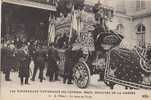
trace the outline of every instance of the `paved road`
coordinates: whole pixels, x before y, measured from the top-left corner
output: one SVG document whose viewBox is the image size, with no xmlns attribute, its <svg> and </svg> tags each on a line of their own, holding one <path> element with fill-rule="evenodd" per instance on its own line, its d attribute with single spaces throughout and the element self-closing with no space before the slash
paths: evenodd
<svg viewBox="0 0 151 100">
<path fill-rule="evenodd" d="M 37 72 L 36 80 L 34 82 L 29 80 L 30 85 L 23 85 L 23 87 L 20 83 L 20 80 L 18 76 L 18 72 L 11 72 L 11 77 L 12 81 L 8 82 L 7 83 L 4 79 L 4 74 L 0 75 L 2 76 L 1 81 L 2 84 L 1 85 L 3 89 L 8 88 L 20 88 L 18 89 L 22 88 L 26 89 L 27 87 L 27 89 L 32 88 L 30 89 L 35 89 L 39 88 L 40 89 L 50 88 L 65 89 L 63 88 L 68 89 L 68 88 L 73 89 L 78 89 L 78 87 L 74 84 L 68 85 L 70 84 L 63 84 L 61 76 L 60 79 L 59 77 L 60 81 L 57 81 L 49 82 L 47 78 L 45 78 L 47 79 L 42 82 L 44 83 L 40 83 L 38 78 L 38 74 Z M 91 75 L 91 80 L 89 85 L 87 89 L 109 89 L 109 87 L 105 85 L 103 81 L 99 81 L 99 82 L 97 81 L 99 77 L 98 75 L 93 75 L 92 77 Z M 124 89 L 124 87 L 117 85 L 116 84 L 115 89 Z"/>
<path fill-rule="evenodd" d="M 104 100 L 103 96 L 104 97 L 109 99 L 107 100 L 113 100 L 112 97 L 113 99 L 112 95 L 108 95 L 108 93 L 111 93 L 109 87 L 104 84 L 104 82 L 99 82 L 97 81 L 99 77 L 100 76 L 96 75 L 91 76 L 91 80 L 89 85 L 87 89 L 79 89 L 76 85 L 72 84 L 73 85 L 64 84 L 62 83 L 62 79 L 60 76 L 60 81 L 57 81 L 49 82 L 48 79 L 44 80 L 43 83 L 40 83 L 38 78 L 38 76 L 34 82 L 30 81 L 29 80 L 30 85 L 21 85 L 20 82 L 17 72 L 13 72 L 12 71 L 11 76 L 12 81 L 10 82 L 6 82 L 4 79 L 4 74 L 1 75 L 1 89 L 0 93 L 2 97 L 2 99 L 1 100 L 38 100 L 89 100 L 93 98 L 93 100 Z M 13 91 L 67 91 L 67 94 L 66 93 L 62 94 L 52 93 L 47 92 L 41 93 L 33 93 L 11 92 Z M 86 94 L 76 93 L 72 94 L 73 93 L 68 93 L 68 91 L 82 91 L 82 93 L 84 93 L 85 90 L 86 92 Z M 123 86 L 117 85 L 115 87 L 116 90 L 123 90 L 124 88 Z M 94 94 L 88 93 L 93 91 L 98 91 L 98 94 L 92 95 Z M 57 94 L 58 99 L 54 99 L 54 96 Z M 81 95 L 84 96 L 84 99 L 77 96 Z M 66 96 L 69 98 L 67 99 L 63 99 L 65 95 Z M 122 95 L 121 94 L 121 98 L 124 100 L 127 98 L 123 99 Z M 113 95 L 116 96 L 118 95 Z M 74 96 L 75 96 L 77 97 L 73 97 Z M 136 95 L 135 97 L 137 97 Z M 130 98 L 129 96 L 128 98 Z M 76 98 L 78 99 L 75 99 Z"/>
</svg>

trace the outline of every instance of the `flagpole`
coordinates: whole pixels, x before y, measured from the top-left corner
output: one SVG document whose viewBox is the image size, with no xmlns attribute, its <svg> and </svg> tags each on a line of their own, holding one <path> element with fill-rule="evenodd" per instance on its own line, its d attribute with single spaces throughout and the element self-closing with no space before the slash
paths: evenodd
<svg viewBox="0 0 151 100">
<path fill-rule="evenodd" d="M 73 19 L 74 9 L 74 5 L 72 6 L 71 17 L 71 21 L 70 30 L 69 39 L 69 43 L 71 40 L 72 33 L 73 21 L 72 23 Z"/>
<path fill-rule="evenodd" d="M 81 22 L 82 15 L 84 10 L 80 11 L 79 9 L 78 11 L 78 17 L 79 17 L 77 21 L 79 22 L 77 22 L 78 24 L 78 40 L 80 37 L 81 33 L 82 21 Z"/>
<path fill-rule="evenodd" d="M 51 25 L 52 27 L 51 22 L 51 16 L 52 16 L 50 12 L 49 18 L 49 22 L 48 35 L 48 47 L 50 44 L 50 37 Z"/>
</svg>

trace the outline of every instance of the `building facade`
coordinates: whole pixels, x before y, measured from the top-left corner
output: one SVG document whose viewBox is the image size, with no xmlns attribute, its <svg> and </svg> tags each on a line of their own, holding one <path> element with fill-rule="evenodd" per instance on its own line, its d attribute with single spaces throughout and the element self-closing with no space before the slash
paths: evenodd
<svg viewBox="0 0 151 100">
<path fill-rule="evenodd" d="M 90 0 L 86 0 L 87 4 L 92 5 L 92 6 L 99 1 L 104 5 L 106 5 L 113 8 L 114 10 L 114 17 L 113 17 L 111 22 L 107 22 L 107 26 L 111 29 L 116 31 L 124 36 L 124 40 L 123 41 L 122 46 L 129 48 L 134 48 L 134 46 L 138 46 L 145 47 L 150 43 L 151 43 L 151 5 L 151 0 L 93 0 L 93 2 Z"/>
<path fill-rule="evenodd" d="M 137 46 L 146 47 L 150 42 L 151 44 L 151 5 L 151 1 L 149 0 L 114 0 L 118 2 L 114 3 L 111 4 L 114 4 L 115 14 L 113 19 L 112 21 L 114 22 L 109 23 L 110 28 L 115 30 L 122 34 L 125 38 L 123 42 L 125 47 L 132 48 L 135 46 Z M 109 3 L 108 1 L 107 3 Z"/>
<path fill-rule="evenodd" d="M 50 22 L 49 22 L 51 18 L 53 13 L 56 12 L 56 8 L 55 5 L 54 0 L 2 0 L 1 7 L 2 7 L 1 11 L 2 17 L 1 16 L 2 21 L 1 26 L 2 27 L 1 32 L 1 36 L 11 40 L 14 40 L 14 38 L 18 38 L 17 37 L 30 40 L 31 39 L 47 40 L 49 27 Z"/>
</svg>

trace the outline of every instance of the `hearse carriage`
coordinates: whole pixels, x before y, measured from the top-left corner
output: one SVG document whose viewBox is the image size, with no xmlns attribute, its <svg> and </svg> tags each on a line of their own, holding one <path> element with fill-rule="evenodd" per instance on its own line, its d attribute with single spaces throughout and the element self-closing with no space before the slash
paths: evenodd
<svg viewBox="0 0 151 100">
<path fill-rule="evenodd" d="M 90 23 L 84 23 L 89 26 L 93 26 L 94 28 L 93 30 L 89 31 L 90 28 L 84 28 L 87 30 L 84 32 L 80 32 L 81 38 L 82 38 L 80 41 L 78 37 L 78 39 L 70 44 L 72 46 L 72 50 L 82 50 L 84 54 L 88 55 L 77 59 L 78 62 L 74 64 L 73 69 L 73 76 L 75 85 L 76 85 L 80 88 L 86 88 L 88 87 L 91 80 L 90 76 L 94 74 L 98 74 L 100 75 L 102 80 L 112 89 L 113 89 L 115 84 L 123 85 L 123 86 L 132 88 L 136 89 L 140 88 L 147 89 L 151 89 L 151 67 L 150 46 L 142 47 L 144 48 L 137 47 L 133 49 L 129 49 L 120 47 L 120 43 L 121 43 L 124 37 L 118 33 L 109 29 L 106 24 L 107 21 L 111 21 L 112 18 L 114 13 L 112 8 L 108 7 L 105 6 L 100 3 L 97 3 L 92 9 L 91 13 L 93 12 L 95 16 L 94 15 L 94 19 L 98 23 L 94 25 L 90 25 L 93 21 Z M 59 20 L 58 26 L 56 26 L 56 33 L 61 33 L 65 32 L 72 33 L 71 30 L 74 27 L 68 28 L 67 27 L 73 26 L 75 25 L 71 25 L 72 21 L 72 20 L 71 21 L 67 23 L 65 21 L 64 26 Z M 81 10 L 83 7 L 82 3 L 78 4 L 73 2 L 73 6 L 70 7 L 68 6 L 63 6 L 69 8 L 72 13 L 70 13 L 74 15 L 74 10 L 70 8 L 77 8 L 75 10 L 81 11 Z M 81 21 L 83 22 L 85 17 L 79 16 Z M 61 9 L 62 5 L 57 7 L 60 8 L 60 12 L 64 13 Z M 85 40 L 90 40 L 87 46 L 87 41 L 86 43 Z M 73 17 L 68 19 L 71 19 L 76 18 L 72 16 Z M 65 13 L 65 17 L 66 17 L 67 13 Z M 62 24 L 64 27 L 63 29 L 62 25 L 61 27 Z M 82 2 L 85 0 L 81 0 Z M 77 9 L 80 7 L 81 9 Z M 86 11 L 87 7 L 85 7 Z M 92 37 L 93 39 L 89 38 Z M 83 36 L 86 35 L 88 36 Z"/>
<path fill-rule="evenodd" d="M 129 88 L 127 87 L 136 89 L 140 88 L 147 89 L 151 89 L 151 60 L 149 54 L 150 56 L 151 50 L 149 45 L 147 48 L 143 48 L 137 47 L 133 50 L 130 50 L 125 48 L 121 48 L 120 46 L 120 42 L 121 42 L 123 37 L 119 34 L 101 34 L 97 41 L 95 42 L 97 42 L 95 46 L 95 51 L 91 52 L 89 52 L 88 56 L 89 56 L 87 60 L 80 59 L 78 63 L 74 65 L 73 71 L 73 75 L 75 84 L 80 88 L 87 88 L 91 80 L 91 75 L 95 74 L 99 74 L 102 79 L 105 83 L 108 86 L 112 89 L 113 89 L 115 84 L 123 85 L 126 89 Z M 97 46 L 96 45 L 101 45 L 99 46 L 101 47 Z M 103 39 L 102 35 L 104 35 Z"/>
<path fill-rule="evenodd" d="M 74 51 L 78 51 L 82 50 L 84 55 L 85 53 L 87 56 L 82 57 L 75 61 L 79 61 L 73 66 L 73 77 L 75 85 L 80 88 L 86 88 L 88 87 L 91 80 L 91 75 L 98 74 L 105 83 L 108 86 L 112 89 L 113 89 L 115 84 L 117 84 L 125 86 L 125 88 L 132 88 L 136 89 L 140 88 L 147 89 L 151 89 L 151 59 L 150 54 L 151 50 L 149 44 L 146 48 L 136 47 L 132 50 L 125 48 L 121 47 L 120 44 L 122 41 L 124 37 L 121 35 L 111 30 L 107 30 L 98 34 L 94 40 L 93 33 L 91 32 L 87 32 L 83 33 L 83 35 L 90 34 L 90 37 L 93 37 L 93 39 L 89 38 L 90 45 L 87 45 L 84 41 L 84 40 L 88 40 L 88 37 L 86 38 L 81 42 L 80 40 L 77 42 L 72 44 L 72 50 Z M 60 67 L 62 71 L 63 71 L 62 67 Z M 64 60 L 61 64 L 63 65 Z M 65 55 L 62 53 L 61 53 L 61 54 Z M 82 37 L 84 36 L 79 36 Z"/>
</svg>

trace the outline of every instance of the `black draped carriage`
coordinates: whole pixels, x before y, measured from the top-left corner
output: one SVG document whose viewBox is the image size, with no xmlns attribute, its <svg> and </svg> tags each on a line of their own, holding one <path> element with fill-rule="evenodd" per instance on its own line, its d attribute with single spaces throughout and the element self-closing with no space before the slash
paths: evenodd
<svg viewBox="0 0 151 100">
<path fill-rule="evenodd" d="M 124 48 L 120 48 L 119 45 L 122 40 L 122 38 L 119 42 L 119 36 L 121 39 L 121 36 L 117 34 L 110 34 L 104 35 L 102 34 L 98 40 L 96 44 L 98 44 L 96 50 L 91 54 L 89 54 L 90 61 L 89 59 L 86 61 L 79 61 L 74 67 L 73 71 L 74 73 L 73 74 L 76 85 L 80 88 L 86 88 L 88 85 L 90 81 L 90 76 L 93 74 L 98 74 L 103 73 L 104 77 L 104 79 L 103 81 L 112 88 L 113 88 L 113 85 L 118 84 L 128 87 L 134 88 L 136 89 L 140 88 L 147 89 L 151 89 L 151 59 L 149 59 L 148 55 L 150 51 L 151 50 L 146 49 L 142 49 L 136 48 L 132 50 L 131 50 Z M 110 48 L 112 49 L 106 50 L 102 49 L 101 46 L 104 46 L 100 44 L 109 45 L 113 46 Z M 101 52 L 100 54 L 96 52 Z M 144 50 L 146 51 L 144 54 Z"/>
</svg>

